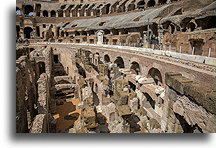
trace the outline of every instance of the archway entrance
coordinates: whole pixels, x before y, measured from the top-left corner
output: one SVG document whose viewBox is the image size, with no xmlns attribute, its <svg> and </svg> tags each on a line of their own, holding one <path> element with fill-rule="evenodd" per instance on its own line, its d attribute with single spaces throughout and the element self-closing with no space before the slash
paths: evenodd
<svg viewBox="0 0 216 148">
<path fill-rule="evenodd" d="M 136 62 L 132 62 L 131 64 L 130 71 L 134 74 L 135 74 L 139 75 L 140 73 L 140 67 L 138 63 Z"/>
<path fill-rule="evenodd" d="M 30 5 L 26 5 L 24 8 L 24 14 L 28 16 L 33 16 L 33 7 Z"/>
<path fill-rule="evenodd" d="M 197 55 L 202 55 L 203 51 L 203 49 L 202 49 L 204 44 L 203 39 L 191 39 L 190 41 L 189 39 L 192 49 L 194 48 L 194 54 Z"/>
<path fill-rule="evenodd" d="M 48 11 L 44 10 L 43 13 L 43 17 L 48 17 Z"/>
<path fill-rule="evenodd" d="M 162 84 L 162 77 L 161 73 L 158 69 L 154 68 L 151 68 L 148 73 L 148 77 L 150 77 L 154 79 L 155 84 L 161 86 Z"/>
<path fill-rule="evenodd" d="M 51 17 L 56 17 L 56 13 L 53 9 L 51 12 Z"/>
<path fill-rule="evenodd" d="M 24 30 L 24 38 L 26 38 L 30 39 L 31 37 L 31 32 L 34 30 L 30 27 L 25 27 Z"/>
<path fill-rule="evenodd" d="M 125 68 L 124 62 L 122 58 L 121 57 L 117 57 L 117 58 L 114 62 L 117 66 L 117 67 L 121 68 Z"/>
</svg>

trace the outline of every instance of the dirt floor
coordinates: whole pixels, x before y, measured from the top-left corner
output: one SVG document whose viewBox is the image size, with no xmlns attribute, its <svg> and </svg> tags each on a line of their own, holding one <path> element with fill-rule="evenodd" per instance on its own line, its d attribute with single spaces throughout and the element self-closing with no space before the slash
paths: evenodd
<svg viewBox="0 0 216 148">
<path fill-rule="evenodd" d="M 75 125 L 80 119 L 80 111 L 78 110 L 79 98 L 73 98 L 67 95 L 68 96 L 60 97 L 59 96 L 58 101 L 62 103 L 58 104 L 57 105 L 57 114 L 54 115 L 54 118 L 57 119 L 56 130 L 58 132 L 69 132 L 67 131 Z"/>
</svg>

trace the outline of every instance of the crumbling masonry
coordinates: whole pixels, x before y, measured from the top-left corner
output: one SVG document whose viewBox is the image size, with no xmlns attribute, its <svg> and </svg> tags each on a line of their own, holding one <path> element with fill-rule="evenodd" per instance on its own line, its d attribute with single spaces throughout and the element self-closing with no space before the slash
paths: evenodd
<svg viewBox="0 0 216 148">
<path fill-rule="evenodd" d="M 27 2 L 19 0 L 17 4 L 17 17 L 16 74 L 16 133 L 23 133 L 214 133 L 216 129 L 215 124 L 216 104 L 215 74 L 216 70 L 215 45 L 215 2 L 210 0 L 202 1 L 196 0 L 197 5 L 191 8 L 193 0 L 174 1 L 170 0 L 148 0 L 144 1 L 138 0 L 88 1 L 64 1 L 44 2 L 39 1 Z M 20 37 L 30 38 L 20 43 Z"/>
</svg>

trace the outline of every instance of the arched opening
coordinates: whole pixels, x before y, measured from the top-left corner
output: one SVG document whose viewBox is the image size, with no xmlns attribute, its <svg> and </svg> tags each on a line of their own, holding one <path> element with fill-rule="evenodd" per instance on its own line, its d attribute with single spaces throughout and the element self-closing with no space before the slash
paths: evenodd
<svg viewBox="0 0 216 148">
<path fill-rule="evenodd" d="M 199 26 L 203 29 L 201 30 L 207 29 L 216 28 L 216 24 L 215 26 L 216 22 L 215 24 L 216 16 L 209 16 L 201 19 L 196 20 L 196 22 L 198 25 Z"/>
<path fill-rule="evenodd" d="M 17 40 L 20 36 L 19 34 L 20 30 L 20 26 L 16 25 L 16 34 Z"/>
<path fill-rule="evenodd" d="M 161 4 L 166 4 L 167 2 L 167 0 L 159 0 L 158 3 Z"/>
<path fill-rule="evenodd" d="M 30 5 L 26 5 L 24 8 L 24 14 L 28 16 L 33 16 L 33 7 Z"/>
<path fill-rule="evenodd" d="M 190 22 L 187 26 L 189 32 L 193 32 L 195 30 L 196 26 L 193 22 Z"/>
<path fill-rule="evenodd" d="M 21 15 L 21 11 L 20 8 L 16 7 L 16 15 Z"/>
<path fill-rule="evenodd" d="M 140 67 L 138 63 L 136 62 L 132 62 L 131 64 L 130 71 L 133 73 L 131 74 L 135 74 L 139 75 L 140 73 Z"/>
<path fill-rule="evenodd" d="M 43 17 L 48 17 L 48 11 L 44 10 L 43 13 Z"/>
<path fill-rule="evenodd" d="M 204 43 L 203 39 L 191 39 L 189 40 L 190 42 L 192 50 L 194 47 L 194 55 L 202 55 L 203 53 L 203 47 Z"/>
<path fill-rule="evenodd" d="M 100 62 L 100 55 L 97 51 L 94 55 L 94 65 L 97 66 L 98 66 L 98 65 Z M 96 70 L 97 71 L 98 71 L 97 67 Z"/>
<path fill-rule="evenodd" d="M 81 35 L 87 36 L 87 32 L 85 31 L 81 31 Z"/>
<path fill-rule="evenodd" d="M 137 4 L 138 9 L 144 9 L 145 1 L 144 0 L 140 0 Z"/>
<path fill-rule="evenodd" d="M 119 31 L 115 29 L 113 29 L 112 32 L 113 35 L 119 35 Z"/>
<path fill-rule="evenodd" d="M 58 64 L 59 62 L 59 56 L 57 55 L 53 55 L 53 59 L 55 64 Z"/>
<path fill-rule="evenodd" d="M 169 33 L 173 34 L 175 31 L 175 26 L 172 24 L 170 24 L 168 28 Z"/>
<path fill-rule="evenodd" d="M 93 30 L 89 30 L 91 31 L 88 31 L 89 36 L 94 35 L 95 35 L 95 31 Z"/>
<path fill-rule="evenodd" d="M 109 63 L 110 61 L 110 57 L 107 55 L 105 55 L 104 58 L 105 63 Z"/>
<path fill-rule="evenodd" d="M 63 17 L 63 10 L 59 9 L 61 10 L 58 10 L 58 17 Z"/>
<path fill-rule="evenodd" d="M 129 4 L 128 7 L 128 11 L 131 11 L 135 9 L 135 4 Z"/>
<path fill-rule="evenodd" d="M 40 62 L 38 63 L 39 75 L 42 75 L 40 74 L 45 73 L 45 63 L 44 62 Z"/>
<path fill-rule="evenodd" d="M 74 32 L 75 36 L 80 36 L 80 32 L 76 31 Z"/>
<path fill-rule="evenodd" d="M 161 72 L 157 69 L 155 68 L 151 68 L 148 73 L 148 77 L 149 77 L 153 78 L 156 85 L 162 86 L 162 77 Z"/>
<path fill-rule="evenodd" d="M 53 9 L 51 12 L 51 17 L 56 17 L 56 13 Z"/>
<path fill-rule="evenodd" d="M 31 37 L 31 32 L 34 30 L 30 27 L 25 27 L 24 30 L 24 38 L 26 38 L 30 39 Z"/>
<path fill-rule="evenodd" d="M 124 62 L 122 58 L 121 57 L 117 57 L 117 58 L 114 62 L 117 66 L 117 67 L 121 68 L 125 68 Z"/>
<path fill-rule="evenodd" d="M 106 29 L 104 30 L 102 31 L 104 31 L 104 35 L 110 34 L 110 30 Z"/>
<path fill-rule="evenodd" d="M 154 7 L 156 3 L 155 4 L 155 0 L 150 0 L 149 2 L 148 0 L 147 7 Z"/>
<path fill-rule="evenodd" d="M 102 14 L 103 13 L 104 14 L 108 14 L 110 10 L 110 4 L 108 4 L 104 6 Z"/>
</svg>

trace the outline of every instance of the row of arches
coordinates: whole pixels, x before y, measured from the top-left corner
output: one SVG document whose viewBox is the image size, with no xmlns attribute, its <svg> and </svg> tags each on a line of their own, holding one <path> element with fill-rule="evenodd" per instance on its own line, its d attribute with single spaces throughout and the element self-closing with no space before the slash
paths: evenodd
<svg viewBox="0 0 216 148">
<path fill-rule="evenodd" d="M 192 32 L 196 30 L 201 30 L 215 28 L 215 24 L 213 23 L 216 18 L 215 16 L 207 16 L 207 17 L 199 19 L 192 18 L 188 18 L 188 17 L 183 19 L 179 24 L 176 24 L 170 21 L 165 22 L 162 24 L 164 29 L 167 29 L 170 34 L 174 34 L 177 31 L 188 32 Z"/>
<path fill-rule="evenodd" d="M 162 83 L 162 76 L 160 71 L 156 68 L 151 68 L 148 72 L 148 73 L 147 77 L 152 78 L 153 78 L 156 85 L 160 85 L 161 87 Z M 135 61 L 131 62 L 130 67 L 130 71 L 133 73 L 131 74 L 141 75 L 141 68 L 139 63 Z M 117 66 L 117 67 L 121 68 L 125 68 L 125 63 L 122 57 L 118 56 L 120 57 L 117 57 L 114 61 L 114 62 Z M 105 56 L 104 54 L 104 59 L 103 59 L 105 63 L 111 63 L 111 60 L 108 54 L 106 54 Z"/>
<path fill-rule="evenodd" d="M 53 10 L 49 12 L 47 10 L 43 10 L 42 12 L 42 16 L 45 17 L 55 17 L 57 16 L 56 14 L 58 13 L 58 17 L 62 17 L 64 16 L 63 14 L 64 12 L 66 17 L 70 17 L 70 12 L 72 17 L 85 16 L 98 16 L 111 13 L 116 13 L 130 11 L 137 9 L 143 9 L 147 7 L 153 7 L 157 5 L 165 4 L 169 1 L 167 0 L 159 0 L 158 2 L 155 0 L 148 0 L 146 3 L 145 0 L 139 0 L 136 4 L 133 0 L 130 4 L 128 4 L 126 8 L 126 2 L 127 4 L 128 0 L 123 1 L 120 6 L 118 1 L 112 5 L 110 3 L 104 4 L 99 5 L 97 8 L 93 7 L 97 4 L 94 4 L 90 6 L 89 4 L 85 5 L 80 4 L 76 6 L 72 5 L 69 6 L 67 10 L 62 10 L 67 6 L 65 5 L 58 10 Z M 34 12 L 35 12 L 36 16 L 40 16 L 40 14 L 41 4 L 36 4 L 35 6 L 35 10 L 34 7 L 31 5 L 26 5 L 21 9 L 18 7 L 16 7 L 16 15 L 21 15 L 21 10 L 23 10 L 23 14 L 27 16 L 34 16 Z M 177 0 L 170 0 L 171 2 L 175 1 L 179 1 Z M 83 7 L 82 8 L 82 9 L 79 8 Z M 49 14 L 50 12 L 50 16 Z"/>
<path fill-rule="evenodd" d="M 43 16 L 44 17 L 49 17 L 49 12 L 46 10 L 45 10 L 42 12 Z M 51 12 L 50 10 L 50 17 L 56 17 L 56 11 L 52 10 Z M 62 12 L 59 12 L 59 16 L 61 16 L 62 15 L 63 16 L 61 13 Z"/>
</svg>

